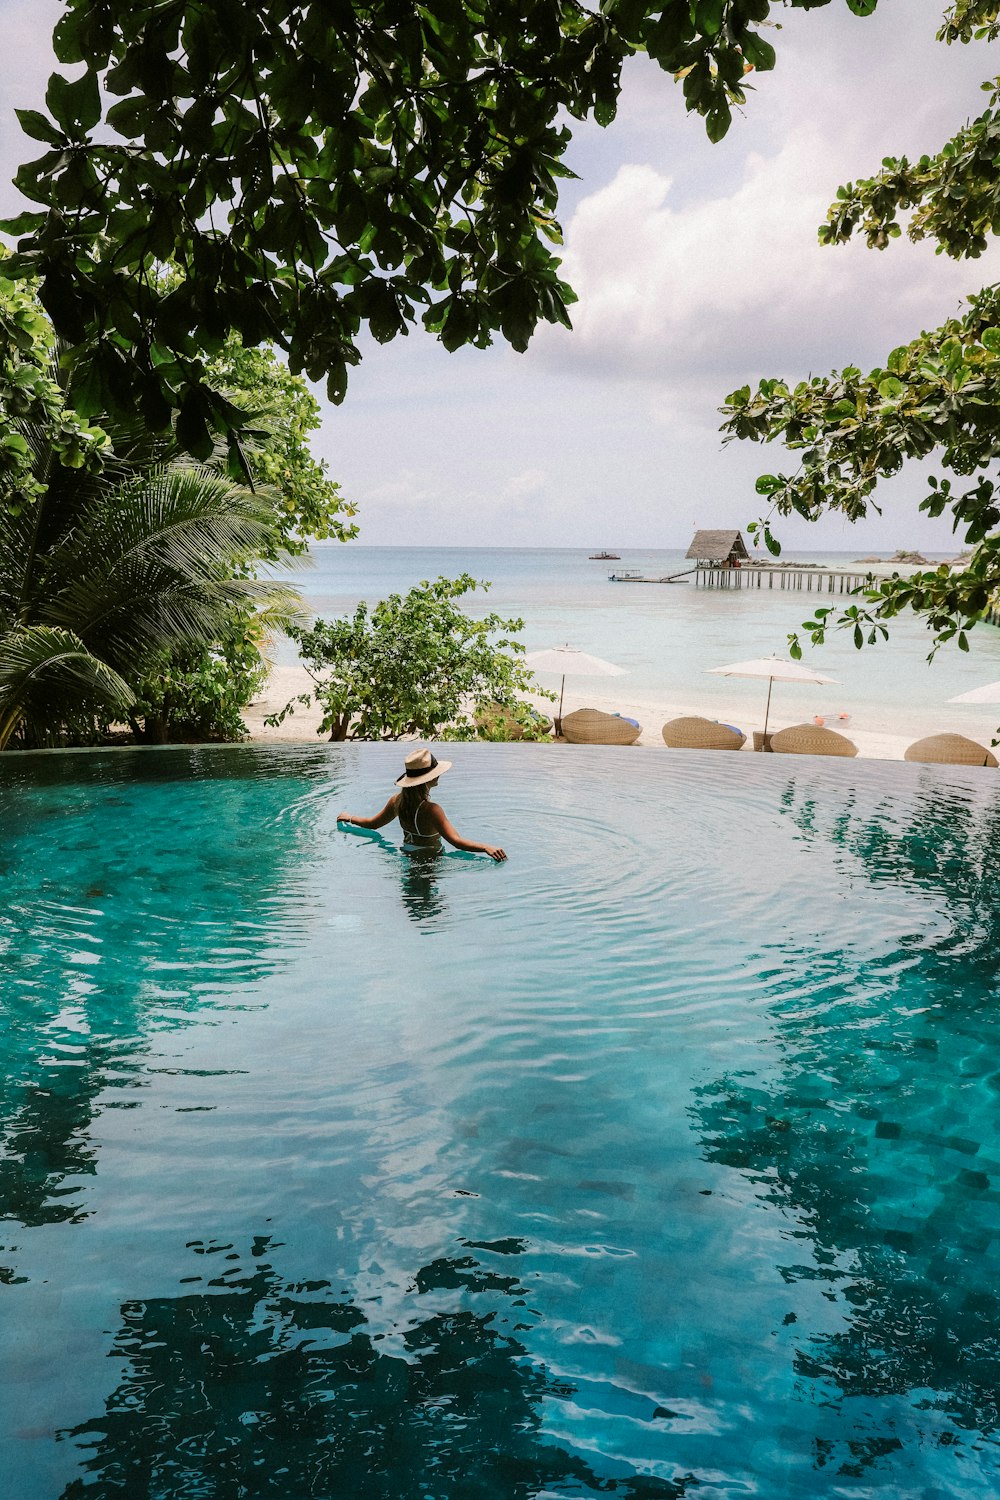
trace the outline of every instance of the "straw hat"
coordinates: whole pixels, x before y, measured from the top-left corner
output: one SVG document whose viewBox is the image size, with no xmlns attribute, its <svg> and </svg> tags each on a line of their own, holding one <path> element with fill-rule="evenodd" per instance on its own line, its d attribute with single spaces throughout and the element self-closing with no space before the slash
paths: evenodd
<svg viewBox="0 0 1000 1500">
<path fill-rule="evenodd" d="M 445 760 L 438 761 L 427 747 L 412 752 L 405 757 L 405 769 L 403 775 L 396 779 L 395 786 L 405 788 L 421 785 L 436 778 L 451 768 L 453 762 Z"/>
</svg>

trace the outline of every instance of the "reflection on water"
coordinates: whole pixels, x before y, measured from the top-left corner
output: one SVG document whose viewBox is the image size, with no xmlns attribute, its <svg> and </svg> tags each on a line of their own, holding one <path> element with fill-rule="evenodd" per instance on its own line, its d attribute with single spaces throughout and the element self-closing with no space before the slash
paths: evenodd
<svg viewBox="0 0 1000 1500">
<path fill-rule="evenodd" d="M 281 959 L 268 945 L 278 922 L 284 943 L 294 943 L 294 875 L 287 862 L 300 854 L 288 830 L 268 813 L 287 801 L 287 786 L 254 782 L 253 825 L 247 823 L 246 779 L 259 769 L 252 755 L 238 749 L 230 756 L 176 755 L 12 757 L 0 789 L 0 822 L 6 898 L 0 910 L 0 1029 L 4 1063 L 0 1079 L 0 1216 L 28 1225 L 81 1220 L 87 1212 L 82 1179 L 94 1176 L 97 1152 L 89 1136 L 98 1098 L 102 1110 L 136 1108 L 153 1034 L 248 1005 Z M 190 830 L 210 822 L 212 844 L 193 841 Z"/>
<path fill-rule="evenodd" d="M 441 862 L 445 857 L 442 852 L 430 850 L 401 850 L 402 861 L 401 884 L 403 901 L 407 911 L 414 921 L 418 923 L 435 919 L 445 912 L 445 904 L 440 877 Z"/>
<path fill-rule="evenodd" d="M 902 887 L 926 895 L 942 927 L 929 947 L 919 932 L 902 932 L 889 963 L 851 974 L 836 1009 L 776 1001 L 773 1007 L 780 1043 L 780 1066 L 770 1079 L 743 1068 L 699 1088 L 694 1115 L 708 1161 L 738 1170 L 752 1183 L 760 1201 L 794 1217 L 795 1258 L 779 1268 L 788 1284 L 811 1280 L 838 1311 L 838 1326 L 828 1331 L 805 1330 L 796 1350 L 795 1372 L 850 1423 L 815 1436 L 815 1464 L 857 1478 L 912 1442 L 974 1454 L 1000 1442 L 1000 1184 L 998 1010 L 1000 1003 L 1000 804 L 932 783 L 901 811 L 885 804 L 874 817 L 846 801 L 837 809 L 787 788 L 783 808 L 802 836 L 848 878 L 863 874 L 875 901 Z"/>
<path fill-rule="evenodd" d="M 443 881 L 450 863 L 472 857 L 457 852 L 431 848 L 426 849 L 408 848 L 377 830 L 358 829 L 352 826 L 343 830 L 350 837 L 378 848 L 393 870 L 398 871 L 403 907 L 415 924 L 432 923 L 448 911 L 443 889 Z"/>
<path fill-rule="evenodd" d="M 517 1334 L 530 1331 L 534 1319 L 517 1278 L 471 1255 L 436 1261 L 418 1271 L 410 1291 L 427 1308 L 393 1337 L 371 1334 L 364 1312 L 324 1280 L 288 1283 L 271 1266 L 272 1242 L 266 1235 L 255 1238 L 249 1255 L 227 1243 L 193 1244 L 189 1283 L 202 1283 L 199 1289 L 122 1306 L 111 1355 L 122 1374 L 102 1414 L 59 1436 L 82 1451 L 81 1476 L 64 1488 L 62 1500 L 105 1500 L 124 1495 L 176 1500 L 200 1494 L 223 1500 L 241 1497 L 364 1496 L 366 1500 L 410 1500 L 430 1494 L 477 1500 L 528 1500 L 543 1493 L 678 1500 L 686 1484 L 599 1475 L 587 1461 L 544 1439 L 539 1413 L 544 1401 L 571 1401 L 576 1390 L 533 1361 Z M 493 1250 L 492 1262 L 517 1252 L 516 1240 Z"/>
<path fill-rule="evenodd" d="M 502 828 L 508 866 L 456 855 L 408 856 L 384 836 L 345 836 L 334 819 L 346 796 L 374 801 L 399 757 L 395 748 L 0 759 L 0 1048 L 0 1363 L 8 1376 L 0 1417 L 7 1486 L 21 1499 L 213 1496 L 499 1497 L 761 1495 L 800 1500 L 879 1492 L 898 1500 L 985 1500 L 1000 1489 L 1000 1023 L 1000 799 L 981 771 L 763 763 L 630 752 L 627 784 L 616 784 L 608 757 L 489 746 L 456 748 L 456 792 L 464 824 Z"/>
</svg>

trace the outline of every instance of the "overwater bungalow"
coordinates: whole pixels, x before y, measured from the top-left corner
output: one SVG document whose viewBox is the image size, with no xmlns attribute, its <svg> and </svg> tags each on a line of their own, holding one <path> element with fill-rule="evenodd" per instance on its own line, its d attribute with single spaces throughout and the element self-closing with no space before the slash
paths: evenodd
<svg viewBox="0 0 1000 1500">
<path fill-rule="evenodd" d="M 697 530 L 685 558 L 695 561 L 699 566 L 710 566 L 716 568 L 737 568 L 751 559 L 740 530 Z"/>
</svg>

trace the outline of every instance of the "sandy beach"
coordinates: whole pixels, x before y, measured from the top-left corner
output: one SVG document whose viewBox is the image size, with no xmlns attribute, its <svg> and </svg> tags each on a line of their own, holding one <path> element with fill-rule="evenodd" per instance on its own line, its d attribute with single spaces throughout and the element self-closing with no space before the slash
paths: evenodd
<svg viewBox="0 0 1000 1500">
<path fill-rule="evenodd" d="M 692 692 L 683 700 L 644 696 L 636 699 L 621 690 L 613 696 L 591 692 L 566 694 L 564 712 L 586 705 L 636 718 L 642 726 L 639 744 L 663 747 L 661 726 L 679 715 L 698 714 L 714 719 L 727 717 L 721 704 L 725 695 L 717 689 L 713 692 Z M 301 665 L 274 666 L 263 694 L 243 714 L 252 741 L 318 743 L 319 711 L 300 707 L 277 728 L 263 722 L 295 696 L 310 691 L 311 681 Z M 868 714 L 863 723 L 853 717 L 843 724 L 832 716 L 827 725 L 844 733 L 857 745 L 859 757 L 886 760 L 901 760 L 907 747 L 928 732 L 925 714 L 908 717 L 895 712 L 891 721 Z M 942 706 L 938 730 L 960 732 L 988 747 L 1000 721 L 1000 709 Z M 769 727 L 775 729 L 812 720 L 817 707 L 801 690 L 792 690 L 789 684 L 775 684 Z M 747 735 L 745 750 L 752 750 L 752 730 L 762 728 L 767 685 L 761 684 L 759 714 L 751 720 L 743 711 L 732 718 Z M 555 705 L 539 697 L 532 701 L 544 712 L 551 714 Z"/>
</svg>

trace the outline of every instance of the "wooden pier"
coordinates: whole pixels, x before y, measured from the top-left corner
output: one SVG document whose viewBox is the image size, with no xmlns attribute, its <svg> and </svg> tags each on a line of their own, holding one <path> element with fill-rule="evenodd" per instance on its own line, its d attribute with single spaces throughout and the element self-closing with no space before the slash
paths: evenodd
<svg viewBox="0 0 1000 1500">
<path fill-rule="evenodd" d="M 848 594 L 869 584 L 873 575 L 869 572 L 858 572 L 818 567 L 769 565 L 715 566 L 711 564 L 703 564 L 695 568 L 695 586 L 723 588 L 774 588 L 833 594 Z"/>
<path fill-rule="evenodd" d="M 620 572 L 609 574 L 609 581 L 620 583 L 659 584 L 667 584 L 684 580 L 693 573 L 695 569 L 688 569 L 683 572 L 664 576 L 649 576 L 640 574 L 637 570 L 625 570 Z"/>
</svg>

